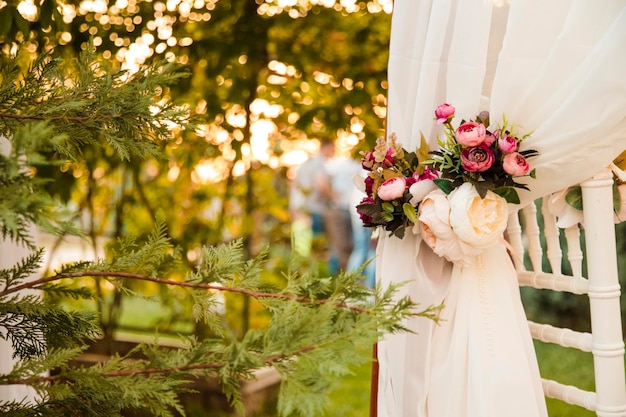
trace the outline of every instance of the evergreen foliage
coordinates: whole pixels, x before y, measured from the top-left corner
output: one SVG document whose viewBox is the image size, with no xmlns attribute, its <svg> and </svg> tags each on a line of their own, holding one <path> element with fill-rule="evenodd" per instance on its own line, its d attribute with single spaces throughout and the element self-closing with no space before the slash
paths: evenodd
<svg viewBox="0 0 626 417">
<path fill-rule="evenodd" d="M 185 75 L 169 65 L 163 66 L 155 65 L 133 74 L 123 71 L 110 71 L 88 50 L 69 63 L 45 54 L 36 56 L 25 72 L 19 65 L 29 59 L 28 52 L 21 51 L 11 56 L 0 55 L 0 138 L 10 139 L 10 151 L 8 155 L 0 154 L 0 183 L 2 190 L 0 197 L 0 229 L 2 236 L 32 246 L 28 229 L 32 222 L 50 232 L 72 231 L 71 225 L 64 216 L 63 212 L 43 189 L 46 180 L 33 175 L 41 166 L 60 165 L 79 160 L 83 152 L 90 147 L 104 147 L 110 157 L 116 155 L 124 161 L 134 157 L 162 156 L 158 143 L 171 137 L 171 124 L 182 124 L 189 120 L 188 111 L 173 104 L 171 100 L 157 100 L 166 87 Z"/>
<path fill-rule="evenodd" d="M 36 249 L 30 234 L 31 222 L 59 232 L 70 229 L 53 198 L 44 191 L 45 178 L 37 176 L 38 166 L 80 160 L 82 152 L 92 147 L 101 147 L 124 161 L 158 155 L 159 143 L 170 138 L 169 122 L 184 125 L 189 116 L 165 97 L 168 85 L 183 76 L 168 66 L 152 66 L 136 73 L 110 72 L 88 52 L 72 64 L 75 71 L 60 71 L 65 62 L 41 57 L 22 74 L 16 65 L 17 57 L 2 62 L 0 98 L 0 131 L 11 144 L 10 154 L 1 156 L 0 187 L 0 227 L 5 237 L 33 248 L 33 254 L 0 272 L 0 337 L 11 341 L 17 363 L 9 373 L 0 375 L 0 385 L 28 385 L 36 389 L 40 397 L 34 402 L 17 400 L 0 403 L 0 413 L 5 416 L 117 416 L 134 409 L 159 417 L 185 414 L 177 394 L 189 391 L 189 383 L 198 378 L 217 378 L 226 396 L 242 411 L 240 383 L 254 378 L 254 370 L 273 366 L 282 375 L 279 409 L 284 416 L 293 412 L 315 417 L 323 405 L 331 380 L 350 371 L 350 365 L 370 359 L 358 351 L 369 348 L 382 334 L 407 331 L 401 324 L 408 316 L 419 315 L 434 319 L 435 309 L 418 310 L 408 298 L 395 299 L 397 287 L 372 290 L 364 286 L 358 273 L 344 273 L 332 278 L 290 269 L 282 286 L 264 281 L 263 274 L 269 250 L 248 259 L 242 240 L 222 245 L 204 247 L 195 271 L 185 272 L 181 258 L 163 223 L 156 219 L 153 233 L 144 240 L 125 238 L 110 246 L 106 259 L 69 264 L 48 275 L 32 278 L 41 269 L 43 249 Z M 162 347 L 157 336 L 152 344 L 141 344 L 125 355 L 116 355 L 97 365 L 77 367 L 72 363 L 85 351 L 87 343 L 102 334 L 94 313 L 63 308 L 53 301 L 59 297 L 98 298 L 88 287 L 78 288 L 72 283 L 80 277 L 107 282 L 133 296 L 126 282 L 153 282 L 163 287 L 185 289 L 194 301 L 194 318 L 208 324 L 212 334 L 200 337 L 180 337 L 184 344 L 180 348 Z M 223 292 L 256 300 L 271 317 L 267 326 L 247 331 L 241 338 L 235 338 L 221 319 L 219 309 Z"/>
</svg>

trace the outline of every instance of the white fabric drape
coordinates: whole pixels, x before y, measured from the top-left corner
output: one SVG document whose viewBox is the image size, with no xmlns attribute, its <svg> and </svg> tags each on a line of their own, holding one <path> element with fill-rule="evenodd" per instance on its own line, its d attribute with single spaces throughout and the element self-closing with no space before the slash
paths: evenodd
<svg viewBox="0 0 626 417">
<path fill-rule="evenodd" d="M 495 1 L 477 0 L 395 0 L 389 61 L 388 134 L 395 133 L 407 150 L 416 148 L 422 131 L 434 150 L 440 129 L 433 121 L 435 106 L 447 102 L 456 107 L 456 121 L 472 118 L 484 109 L 490 111 L 492 123 L 500 121 L 503 114 L 522 131 L 534 132 L 524 147 L 538 150 L 541 155 L 530 160 L 538 179 L 527 181 L 532 191 L 519 193 L 524 203 L 584 180 L 604 168 L 626 145 L 626 0 L 589 1 L 555 0 Z M 394 335 L 381 340 L 378 347 L 379 367 L 378 417 L 542 417 L 547 416 L 533 347 L 519 295 L 514 269 L 503 247 L 489 248 L 467 268 L 442 262 L 416 235 L 409 233 L 402 240 L 381 234 L 377 254 L 377 279 L 382 283 L 410 281 L 402 290 L 423 307 L 445 303 L 439 326 L 426 319 L 413 319 L 406 325 L 417 333 Z"/>
</svg>

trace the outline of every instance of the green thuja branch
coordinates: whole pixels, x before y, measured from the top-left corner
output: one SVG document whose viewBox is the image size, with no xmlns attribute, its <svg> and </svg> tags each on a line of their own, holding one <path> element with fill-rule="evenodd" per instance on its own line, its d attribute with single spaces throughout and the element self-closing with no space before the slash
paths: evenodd
<svg viewBox="0 0 626 417">
<path fill-rule="evenodd" d="M 161 146 L 172 138 L 172 128 L 190 127 L 192 118 L 188 109 L 176 105 L 166 97 L 168 87 L 187 75 L 169 63 L 156 63 L 135 73 L 108 68 L 106 62 L 97 60 L 89 47 L 78 59 L 69 61 L 54 59 L 48 54 L 39 55 L 25 72 L 21 66 L 28 53 L 23 50 L 12 56 L 0 55 L 0 236 L 35 248 L 28 229 L 34 224 L 53 234 L 80 233 L 70 222 L 70 217 L 44 189 L 47 181 L 35 175 L 39 167 L 61 166 L 70 161 L 78 161 L 89 148 L 103 149 L 108 156 L 114 156 L 127 161 L 133 158 L 163 157 Z"/>
<path fill-rule="evenodd" d="M 56 60 L 45 54 L 38 56 L 24 76 L 19 66 L 21 60 L 14 56 L 0 58 L 0 75 L 3 81 L 0 91 L 0 135 L 10 138 L 28 122 L 45 122 L 54 129 L 56 141 L 47 140 L 47 145 L 63 158 L 76 160 L 86 146 L 111 146 L 120 158 L 127 160 L 134 155 L 142 158 L 161 156 L 158 146 L 160 141 L 170 138 L 172 125 L 183 127 L 189 120 L 188 110 L 177 106 L 168 100 L 158 100 L 165 92 L 165 88 L 186 75 L 174 65 L 160 62 L 134 73 L 109 68 L 104 61 L 98 61 L 89 47 L 78 59 L 69 61 Z"/>
<path fill-rule="evenodd" d="M 38 329 L 36 333 L 17 333 L 13 330 L 6 337 L 12 340 L 21 340 L 24 346 L 17 345 L 19 363 L 11 373 L 0 376 L 0 385 L 22 384 L 31 385 L 41 393 L 42 401 L 35 406 L 51 415 L 61 415 L 69 410 L 91 416 L 118 415 L 126 408 L 146 410 L 153 415 L 172 415 L 173 410 L 181 411 L 177 395 L 186 391 L 190 380 L 212 378 L 219 380 L 224 392 L 234 405 L 241 407 L 240 383 L 254 378 L 254 371 L 267 367 L 274 367 L 282 377 L 279 407 L 285 415 L 295 410 L 306 416 L 316 415 L 325 402 L 327 390 L 335 377 L 349 372 L 350 366 L 370 359 L 367 352 L 355 353 L 371 346 L 381 334 L 403 331 L 402 320 L 412 316 L 432 316 L 435 310 L 416 311 L 416 307 L 407 297 L 394 302 L 395 286 L 385 291 L 367 289 L 361 283 L 358 274 L 341 274 L 334 279 L 323 279 L 320 284 L 319 276 L 291 273 L 284 288 L 269 285 L 260 278 L 266 257 L 264 252 L 250 260 L 245 260 L 241 242 L 202 249 L 206 256 L 195 271 L 179 281 L 154 275 L 176 264 L 178 254 L 172 247 L 162 225 L 158 224 L 154 233 L 140 246 L 132 239 L 121 240 L 110 255 L 111 261 L 85 262 L 61 268 L 55 275 L 26 282 L 16 279 L 0 293 L 0 326 L 20 318 L 22 329 Z M 119 280 L 147 281 L 189 290 L 195 303 L 196 318 L 209 320 L 215 328 L 221 329 L 215 311 L 217 293 L 228 292 L 254 298 L 270 313 L 268 326 L 247 332 L 240 341 L 224 336 L 228 332 L 220 331 L 205 339 L 185 338 L 181 348 L 164 348 L 155 344 L 139 346 L 126 355 L 114 357 L 98 366 L 78 369 L 69 365 L 71 359 L 81 354 L 85 341 L 97 335 L 97 329 L 89 325 L 96 318 L 83 316 L 76 312 L 64 312 L 65 317 L 35 296 L 17 302 L 16 293 L 27 289 L 65 292 L 70 286 L 67 281 L 85 277 L 104 278 L 115 284 Z M 24 262 L 5 275 L 18 276 L 33 267 L 25 268 Z M 14 403 L 0 403 L 0 410 L 10 416 Z M 39 354 L 39 365 L 34 365 L 29 353 Z M 117 409 L 106 409 L 107 401 L 115 402 Z M 219 272 L 218 276 L 209 279 L 208 270 Z M 40 375 L 46 368 L 55 370 L 51 375 Z M 132 267 L 135 272 L 125 272 L 116 269 Z M 38 320 L 45 311 L 46 321 Z M 39 256 L 32 256 L 30 262 L 35 262 Z"/>
</svg>

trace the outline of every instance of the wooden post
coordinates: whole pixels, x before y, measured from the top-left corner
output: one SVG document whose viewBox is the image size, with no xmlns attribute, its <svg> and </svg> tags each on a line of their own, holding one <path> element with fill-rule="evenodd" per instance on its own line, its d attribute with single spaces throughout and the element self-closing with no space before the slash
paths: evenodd
<svg viewBox="0 0 626 417">
<path fill-rule="evenodd" d="M 377 417 L 378 392 L 379 366 L 377 354 L 377 344 L 374 344 L 373 349 L 372 373 L 371 377 L 370 398 L 370 417 Z"/>
</svg>

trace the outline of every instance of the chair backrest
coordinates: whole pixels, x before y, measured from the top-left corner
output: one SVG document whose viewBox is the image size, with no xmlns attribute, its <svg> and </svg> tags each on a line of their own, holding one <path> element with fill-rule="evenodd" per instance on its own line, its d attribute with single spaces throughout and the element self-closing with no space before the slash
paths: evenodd
<svg viewBox="0 0 626 417">
<path fill-rule="evenodd" d="M 620 302 L 620 288 L 618 278 L 612 193 L 613 177 L 609 169 L 580 184 L 582 190 L 585 243 L 585 251 L 581 249 L 580 229 L 578 224 L 563 230 L 567 249 L 567 259 L 571 266 L 572 273 L 565 275 L 562 271 L 562 258 L 565 252 L 561 247 L 560 232 L 554 215 L 548 211 L 548 198 L 542 199 L 540 204 L 530 204 L 511 216 L 506 236 L 517 255 L 514 259 L 520 285 L 556 291 L 562 291 L 589 297 L 591 332 L 582 332 L 529 321 L 531 332 L 534 339 L 592 353 L 595 382 L 595 392 L 587 391 L 575 386 L 563 384 L 551 379 L 543 379 L 544 395 L 594 411 L 600 417 L 626 416 L 626 382 L 624 366 L 624 343 L 622 333 Z M 544 272 L 542 265 L 544 253 L 553 272 Z M 587 266 L 587 277 L 583 277 L 583 258 Z M 525 266 L 523 254 L 529 258 L 531 266 Z M 543 229 L 539 227 L 538 217 L 543 217 Z"/>
</svg>

